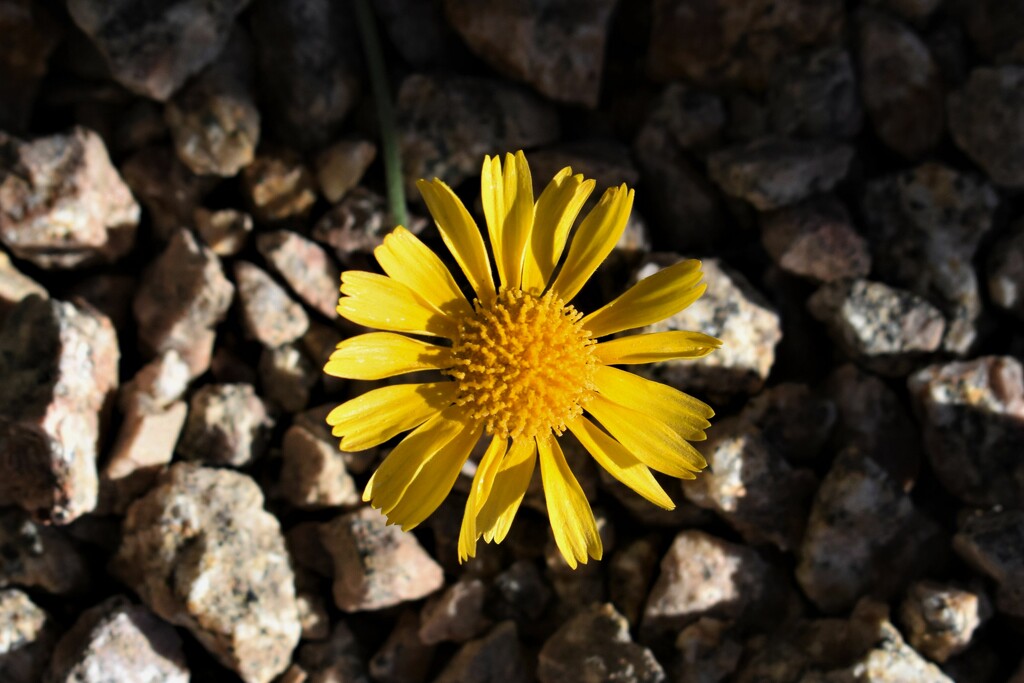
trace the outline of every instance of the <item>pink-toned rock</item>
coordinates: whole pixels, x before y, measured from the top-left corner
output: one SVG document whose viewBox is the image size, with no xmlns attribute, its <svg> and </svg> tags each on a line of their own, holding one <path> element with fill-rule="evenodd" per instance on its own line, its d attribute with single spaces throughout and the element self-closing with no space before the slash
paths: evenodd
<svg viewBox="0 0 1024 683">
<path fill-rule="evenodd" d="M 235 262 L 234 272 L 241 308 L 242 318 L 247 334 L 265 346 L 273 348 L 296 340 L 307 331 L 309 324 L 308 316 L 302 306 L 293 300 L 281 286 L 265 271 L 251 263 L 244 261 Z"/>
<path fill-rule="evenodd" d="M 127 186 L 111 163 L 103 140 L 91 130 L 75 126 L 70 132 L 24 142 L 0 132 L 0 210 L 0 240 L 17 256 L 44 268 L 72 268 L 115 261 L 132 248 L 139 219 L 140 209 Z"/>
<path fill-rule="evenodd" d="M 43 520 L 60 524 L 67 523 L 96 507 L 98 490 L 97 461 L 104 426 L 118 382 L 119 346 L 111 321 L 87 305 L 47 300 L 34 295 L 23 300 L 9 315 L 0 334 L 0 378 L 0 456 L 0 504 L 17 504 Z"/>
<path fill-rule="evenodd" d="M 0 320 L 23 299 L 32 293 L 44 298 L 48 296 L 46 289 L 40 284 L 19 271 L 5 252 L 0 251 Z"/>
<path fill-rule="evenodd" d="M 185 459 L 199 461 L 207 464 L 241 467 L 261 458 L 268 448 L 269 433 L 275 423 L 266 406 L 252 385 L 243 383 L 227 383 L 223 384 L 208 384 L 199 389 L 191 398 L 186 425 L 176 451 Z"/>
<path fill-rule="evenodd" d="M 335 319 L 340 279 L 340 270 L 328 254 L 316 243 L 292 231 L 283 230 L 257 235 L 257 247 L 272 269 L 281 276 L 302 301 L 329 319 Z"/>
<path fill-rule="evenodd" d="M 212 188 L 218 178 L 211 176 L 199 176 L 191 172 L 177 157 L 173 150 L 165 146 L 155 146 L 141 149 L 126 160 L 120 167 L 126 181 L 135 195 L 148 211 L 156 237 L 161 240 L 170 240 L 179 229 L 192 225 L 194 212 L 205 194 Z"/>
<path fill-rule="evenodd" d="M 234 294 L 234 288 L 224 275 L 219 258 L 209 249 L 200 245 L 188 230 L 179 230 L 145 274 L 133 303 L 133 309 L 139 328 L 140 342 L 146 355 L 155 355 L 171 350 L 177 351 L 188 365 L 194 378 L 209 369 L 215 335 L 213 328 L 224 318 Z"/>
<path fill-rule="evenodd" d="M 766 250 L 779 267 L 792 274 L 822 282 L 851 277 L 865 277 L 870 272 L 871 260 L 866 241 L 857 233 L 843 204 L 833 197 L 828 196 L 761 215 L 761 240 Z"/>
<path fill-rule="evenodd" d="M 428 600 L 421 613 L 419 635 L 421 642 L 427 645 L 434 645 L 447 641 L 461 643 L 478 636 L 490 625 L 490 620 L 484 615 L 483 611 L 487 588 L 481 580 L 474 578 L 464 578 L 447 587 L 444 591 Z"/>
<path fill-rule="evenodd" d="M 359 503 L 360 497 L 352 477 L 347 471 L 341 454 L 333 443 L 323 440 L 301 426 L 293 424 L 284 435 L 282 445 L 282 466 L 280 476 L 281 493 L 288 502 L 297 507 L 305 509 L 315 509 L 325 507 L 355 506 Z"/>
</svg>

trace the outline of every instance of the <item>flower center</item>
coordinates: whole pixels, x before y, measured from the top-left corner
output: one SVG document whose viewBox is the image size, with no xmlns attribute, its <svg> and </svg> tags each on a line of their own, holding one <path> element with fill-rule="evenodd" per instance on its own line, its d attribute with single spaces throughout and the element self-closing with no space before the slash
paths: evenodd
<svg viewBox="0 0 1024 683">
<path fill-rule="evenodd" d="M 457 381 L 459 392 L 456 402 L 468 408 L 473 418 L 484 422 L 487 432 L 502 437 L 537 436 L 549 429 L 560 435 L 566 428 L 567 422 L 580 415 L 594 388 L 593 380 L 597 365 L 590 333 L 579 323 L 583 315 L 550 294 L 539 297 L 514 289 L 502 291 L 492 303 L 476 302 L 476 314 L 460 321 L 459 335 L 453 346 L 454 364 L 446 372 Z"/>
</svg>

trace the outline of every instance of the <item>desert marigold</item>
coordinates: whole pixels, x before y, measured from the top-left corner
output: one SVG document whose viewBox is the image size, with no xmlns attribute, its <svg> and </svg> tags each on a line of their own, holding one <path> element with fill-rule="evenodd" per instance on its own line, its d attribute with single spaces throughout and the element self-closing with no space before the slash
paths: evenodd
<svg viewBox="0 0 1024 683">
<path fill-rule="evenodd" d="M 549 519 L 557 545 L 570 567 L 602 556 L 602 545 L 592 510 L 556 439 L 568 430 L 613 477 L 656 505 L 672 510 L 674 505 L 651 471 L 691 480 L 707 463 L 689 441 L 702 440 L 713 410 L 688 394 L 612 366 L 704 357 L 721 343 L 699 332 L 675 331 L 633 335 L 597 342 L 600 338 L 651 324 L 681 311 L 705 291 L 699 261 L 685 260 L 643 280 L 606 305 L 585 316 L 569 304 L 615 246 L 626 225 L 635 194 L 624 185 L 608 189 L 580 225 L 563 259 L 571 228 L 595 184 L 565 167 L 534 202 L 531 174 L 522 151 L 513 156 L 485 158 L 482 174 L 483 207 L 499 283 L 496 288 L 484 239 L 465 206 L 443 181 L 419 181 L 418 186 L 443 240 L 475 293 L 472 305 L 440 258 L 408 230 L 398 226 L 374 252 L 385 275 L 354 271 L 342 273 L 338 313 L 353 323 L 382 330 L 341 341 L 324 368 L 328 374 L 349 379 L 376 380 L 421 370 L 438 370 L 438 381 L 392 385 L 371 390 L 335 408 L 327 418 L 343 449 L 357 452 L 412 430 L 389 454 L 367 483 L 363 498 L 406 531 L 423 522 L 446 498 L 480 438 L 491 439 L 476 467 L 464 513 L 458 546 L 460 562 L 475 556 L 477 540 L 500 542 L 506 536 L 539 460 Z"/>
</svg>

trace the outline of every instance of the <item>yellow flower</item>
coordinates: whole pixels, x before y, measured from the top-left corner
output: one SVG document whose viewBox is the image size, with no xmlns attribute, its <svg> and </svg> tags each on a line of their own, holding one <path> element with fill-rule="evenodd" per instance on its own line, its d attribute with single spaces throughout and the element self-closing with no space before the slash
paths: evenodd
<svg viewBox="0 0 1024 683">
<path fill-rule="evenodd" d="M 656 505 L 672 510 L 674 505 L 651 471 L 691 480 L 707 463 L 689 441 L 702 440 L 713 410 L 692 396 L 612 366 L 706 356 L 721 342 L 698 332 L 674 331 L 621 337 L 598 343 L 595 339 L 658 322 L 692 304 L 705 290 L 698 260 L 683 261 L 643 280 L 605 306 L 585 316 L 569 304 L 620 239 L 631 210 L 634 193 L 624 185 L 608 189 L 580 225 L 563 260 L 563 252 L 573 223 L 596 183 L 566 168 L 557 174 L 535 203 L 529 168 L 522 151 L 505 159 L 485 157 L 482 174 L 483 207 L 500 286 L 496 288 L 484 239 L 464 205 L 443 181 L 420 181 L 418 186 L 446 245 L 476 294 L 472 305 L 439 257 L 406 229 L 398 226 L 374 252 L 385 275 L 350 270 L 342 275 L 338 313 L 353 323 L 382 330 L 341 341 L 324 371 L 346 379 L 375 380 L 420 370 L 439 370 L 437 381 L 373 389 L 335 408 L 326 419 L 346 451 L 366 449 L 412 430 L 388 455 L 367 484 L 363 498 L 406 531 L 423 522 L 446 498 L 479 439 L 491 439 L 473 478 L 459 537 L 459 561 L 475 556 L 477 540 L 501 542 L 507 534 L 538 461 L 552 530 L 558 547 L 570 566 L 602 557 L 602 545 L 591 508 L 556 439 L 568 430 L 611 475 Z"/>
</svg>

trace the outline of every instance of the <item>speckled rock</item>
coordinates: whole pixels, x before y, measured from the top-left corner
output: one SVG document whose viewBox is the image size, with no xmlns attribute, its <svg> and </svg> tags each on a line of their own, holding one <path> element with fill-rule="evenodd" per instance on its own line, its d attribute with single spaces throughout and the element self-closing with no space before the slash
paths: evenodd
<svg viewBox="0 0 1024 683">
<path fill-rule="evenodd" d="M 296 654 L 297 665 L 306 673 L 305 683 L 369 683 L 358 644 L 350 628 L 343 622 L 338 622 L 327 642 L 303 644 Z"/>
<path fill-rule="evenodd" d="M 132 248 L 139 219 L 140 209 L 127 186 L 111 163 L 105 144 L 97 133 L 82 127 L 74 127 L 69 132 L 24 142 L 0 132 L 0 240 L 17 256 L 44 268 L 74 268 L 115 261 Z"/>
<path fill-rule="evenodd" d="M 205 244 L 218 256 L 233 256 L 240 252 L 246 245 L 249 237 L 253 230 L 253 219 L 249 214 L 233 209 L 224 209 L 213 211 L 200 207 L 194 211 L 194 222 L 196 231 Z"/>
<path fill-rule="evenodd" d="M 732 417 L 717 421 L 700 449 L 710 467 L 695 480 L 683 483 L 682 489 L 687 499 L 700 506 L 714 511 L 738 531 L 749 544 L 770 543 L 784 551 L 793 550 L 799 545 L 810 504 L 817 482 L 816 478 L 810 470 L 792 468 L 777 454 L 757 427 L 743 419 Z"/>
<path fill-rule="evenodd" d="M 989 295 L 993 303 L 1024 320 L 1024 219 L 1018 219 L 991 249 L 986 270 Z"/>
<path fill-rule="evenodd" d="M 459 649 L 439 675 L 434 679 L 433 683 L 526 683 L 533 678 L 527 672 L 523 653 L 514 623 L 505 621 L 497 625 L 485 636 L 464 645 Z"/>
<path fill-rule="evenodd" d="M 723 342 L 722 347 L 703 359 L 682 361 L 669 361 L 652 364 L 650 372 L 658 379 L 688 390 L 703 390 L 717 394 L 755 394 L 761 389 L 770 372 L 775 359 L 775 347 L 782 335 L 779 316 L 743 276 L 724 265 L 719 259 L 710 258 L 702 260 L 707 290 L 703 296 L 680 313 L 643 330 L 649 332 L 676 330 L 694 330 L 716 337 Z M 637 271 L 637 280 L 647 277 L 661 269 L 657 263 L 647 263 Z"/>
<path fill-rule="evenodd" d="M 703 618 L 681 630 L 675 642 L 676 657 L 675 668 L 679 673 L 675 679 L 678 683 L 719 683 L 729 677 L 736 669 L 743 651 L 743 647 L 730 632 L 729 622 L 710 618 Z"/>
<path fill-rule="evenodd" d="M 187 421 L 177 448 L 178 454 L 188 460 L 200 461 L 206 464 L 241 467 L 261 458 L 268 446 L 269 434 L 274 422 L 265 404 L 250 384 L 238 383 L 203 385 L 191 398 Z"/>
<path fill-rule="evenodd" d="M 298 412 L 305 408 L 309 400 L 310 393 L 320 379 L 321 371 L 296 344 L 285 344 L 279 347 L 270 348 L 264 347 L 260 355 L 258 370 L 261 389 L 264 399 L 288 412 Z"/>
<path fill-rule="evenodd" d="M 19 510 L 9 509 L 0 514 L 0 547 L 3 551 L 0 555 L 0 588 L 15 586 L 39 589 L 51 594 L 75 596 L 80 595 L 90 586 L 92 579 L 86 560 L 75 543 L 59 528 L 42 525 L 30 519 L 27 514 Z"/>
<path fill-rule="evenodd" d="M 416 611 L 410 609 L 403 612 L 397 620 L 393 629 L 382 646 L 369 661 L 368 670 L 373 680 L 379 683 L 424 683 L 434 655 L 435 647 L 423 644 L 419 637 L 420 618 Z"/>
<path fill-rule="evenodd" d="M 397 526 L 387 526 L 385 517 L 377 511 L 367 507 L 338 517 L 321 526 L 321 540 L 333 560 L 334 572 L 333 594 L 336 605 L 346 612 L 376 610 L 423 598 L 443 586 L 443 573 L 440 566 L 428 555 L 413 535 L 402 532 Z"/>
<path fill-rule="evenodd" d="M 1008 65 L 994 68 L 988 67 L 975 68 L 962 88 L 952 93 L 948 98 L 949 124 L 953 139 L 960 148 L 985 171 L 994 183 L 1012 188 L 1024 188 L 1024 82 L 1024 66 Z"/>
<path fill-rule="evenodd" d="M 363 187 L 356 187 L 338 203 L 324 214 L 314 225 L 311 235 L 315 240 L 332 248 L 336 256 L 344 263 L 348 263 L 356 252 L 371 253 L 395 227 L 388 216 L 385 197 Z M 409 230 L 417 234 L 426 223 L 412 218 L 411 222 L 417 227 L 407 226 Z"/>
<path fill-rule="evenodd" d="M 257 219 L 266 222 L 272 222 L 304 218 L 309 212 L 316 200 L 316 184 L 312 174 L 299 158 L 288 152 L 262 153 L 243 170 L 242 177 L 248 203 Z"/>
<path fill-rule="evenodd" d="M 974 360 L 926 367 L 909 377 L 908 384 L 921 424 L 925 449 L 937 478 L 955 496 L 968 503 L 980 506 L 1003 505 L 1018 507 L 1024 499 L 1024 462 L 1017 456 L 1024 443 L 1024 371 L 1018 359 L 1007 356 L 987 356 Z"/>
<path fill-rule="evenodd" d="M 766 389 L 747 402 L 739 417 L 759 428 L 762 437 L 770 447 L 789 461 L 794 462 L 813 460 L 818 455 L 831 435 L 837 419 L 837 408 L 833 401 L 803 384 L 784 382 Z"/>
<path fill-rule="evenodd" d="M 29 0 L 6 0 L 0 18 L 0 34 L 6 37 L 0 48 L 0 130 L 18 133 L 22 132 L 29 122 L 39 85 L 47 70 L 47 59 L 62 37 L 62 27 L 49 7 Z"/>
<path fill-rule="evenodd" d="M 85 611 L 56 646 L 45 679 L 45 683 L 105 683 L 116 680 L 144 683 L 188 683 L 190 676 L 182 649 L 182 642 L 172 626 L 161 620 L 143 605 L 132 605 L 126 597 L 115 596 Z"/>
<path fill-rule="evenodd" d="M 308 316 L 300 304 L 294 301 L 280 285 L 265 271 L 253 264 L 245 261 L 237 261 L 234 266 L 234 274 L 241 306 L 242 319 L 247 335 L 264 345 L 273 348 L 296 340 L 307 331 L 309 324 Z"/>
<path fill-rule="evenodd" d="M 95 0 L 70 0 L 68 10 L 78 27 L 88 35 L 104 57 L 114 78 L 129 90 L 162 101 L 167 99 L 190 77 L 216 57 L 228 40 L 235 17 L 247 4 L 249 0 L 229 0 L 211 4 L 200 0 L 167 0 L 153 4 L 142 0 L 119 0 L 115 2 L 99 2 Z"/>
<path fill-rule="evenodd" d="M 880 282 L 859 279 L 833 282 L 820 287 L 808 300 L 808 310 L 824 324 L 833 340 L 846 354 L 870 370 L 883 375 L 898 376 L 908 373 L 925 355 L 936 351 L 941 345 L 945 328 L 945 320 L 941 312 L 926 300 L 908 291 L 894 288 Z"/>
<path fill-rule="evenodd" d="M 609 604 L 595 605 L 586 609 L 562 625 L 545 643 L 539 654 L 537 675 L 540 683 L 552 683 L 570 680 L 621 681 L 625 683 L 661 683 L 666 680 L 665 672 L 649 649 L 633 642 L 626 619 Z"/>
<path fill-rule="evenodd" d="M 525 3 L 509 0 L 481 4 L 468 0 L 445 0 L 444 5 L 448 21 L 472 51 L 498 71 L 514 79 L 528 83 L 544 96 L 556 101 L 595 108 L 598 104 L 609 21 L 615 4 L 613 0 L 591 3 L 568 0 L 551 6 L 541 2 Z"/>
<path fill-rule="evenodd" d="M 961 653 L 970 647 L 974 632 L 991 616 L 991 607 L 985 593 L 978 588 L 967 589 L 931 581 L 922 581 L 911 585 L 900 607 L 900 618 L 910 645 L 933 661 L 944 664 L 951 656 Z"/>
<path fill-rule="evenodd" d="M 340 271 L 334 261 L 318 244 L 292 231 L 282 230 L 258 235 L 256 241 L 257 247 L 270 266 L 291 288 L 303 302 L 329 319 L 336 317 Z"/>
<path fill-rule="evenodd" d="M 214 328 L 225 316 L 234 295 L 234 288 L 223 274 L 220 259 L 209 249 L 200 245 L 188 230 L 177 231 L 167 247 L 145 273 L 133 303 L 140 344 L 147 355 L 154 356 L 170 350 L 176 350 L 188 365 L 193 377 L 200 375 L 209 368 L 215 336 Z"/>
<path fill-rule="evenodd" d="M 196 174 L 230 177 L 253 161 L 260 136 L 260 117 L 253 95 L 252 47 L 242 33 L 236 29 L 228 45 L 213 64 L 192 80 L 166 105 L 165 116 L 179 158 Z"/>
<path fill-rule="evenodd" d="M 57 626 L 49 614 L 32 602 L 28 595 L 17 589 L 0 590 L 0 678 L 7 683 L 38 683 L 49 661 L 55 643 Z"/>
<path fill-rule="evenodd" d="M 864 277 L 871 271 L 871 258 L 867 242 L 856 230 L 844 205 L 833 196 L 828 195 L 786 208 L 760 215 L 761 242 L 775 263 L 783 270 L 791 274 L 820 282 L 830 282 L 838 279 Z"/>
<path fill-rule="evenodd" d="M 36 281 L 20 272 L 11 261 L 10 257 L 4 252 L 0 251 L 0 321 L 23 299 L 33 293 L 45 299 L 48 295 L 45 288 Z"/>
<path fill-rule="evenodd" d="M 863 203 L 864 224 L 873 252 L 875 272 L 883 274 L 886 283 L 908 289 L 931 301 L 942 309 L 948 321 L 942 350 L 960 354 L 968 352 L 976 337 L 975 321 L 981 311 L 978 282 L 971 263 L 979 242 L 990 229 L 998 199 L 993 189 L 984 182 L 943 165 L 929 162 L 903 172 L 871 181 L 866 186 Z"/>
<path fill-rule="evenodd" d="M 63 525 L 96 508 L 98 492 L 97 459 L 105 425 L 118 383 L 119 348 L 116 334 L 110 320 L 85 303 L 76 304 L 43 299 L 34 295 L 27 297 L 10 313 L 0 334 L 0 377 L 0 454 L 0 504 L 15 504 L 46 521 Z"/>
<path fill-rule="evenodd" d="M 559 136 L 559 122 L 553 107 L 529 92 L 495 80 L 458 76 L 444 77 L 412 74 L 402 82 L 397 99 L 399 141 L 407 190 L 410 196 L 416 196 L 415 183 L 418 179 L 439 177 L 452 187 L 479 173 L 483 156 L 497 151 L 536 147 L 553 141 Z"/>
<path fill-rule="evenodd" d="M 151 220 L 153 231 L 159 240 L 170 240 L 182 227 L 193 225 L 195 211 L 206 193 L 211 190 L 217 178 L 213 176 L 198 176 L 190 171 L 178 158 L 174 150 L 168 146 L 154 146 L 141 149 L 123 162 L 120 167 L 125 180 L 134 194 L 147 210 Z"/>
<path fill-rule="evenodd" d="M 121 544 L 110 567 L 115 575 L 139 595 L 145 604 L 164 620 L 189 630 L 220 663 L 237 672 L 246 683 L 267 683 L 287 667 L 301 631 L 296 605 L 292 572 L 278 521 L 263 509 L 264 499 L 257 485 L 247 475 L 182 463 L 173 466 L 148 494 L 131 505 L 125 518 Z"/>
<path fill-rule="evenodd" d="M 882 12 L 862 9 L 857 16 L 861 85 L 865 105 L 877 135 L 887 146 L 906 157 L 918 157 L 933 148 L 941 138 L 944 127 L 944 93 L 939 70 L 924 40 L 900 21 Z"/>
<path fill-rule="evenodd" d="M 357 186 L 365 173 L 377 156 L 377 146 L 367 139 L 346 139 L 334 143 L 317 155 L 315 162 L 316 176 L 321 192 L 328 202 L 336 203 L 350 191 Z"/>
<path fill-rule="evenodd" d="M 430 598 L 424 606 L 420 618 L 419 638 L 423 644 L 432 645 L 447 641 L 462 643 L 478 636 L 490 626 L 490 622 L 483 611 L 487 588 L 483 581 L 475 578 L 463 578 L 447 587 L 444 591 Z"/>
<path fill-rule="evenodd" d="M 297 507 L 314 509 L 323 507 L 356 506 L 360 500 L 354 481 L 346 469 L 344 461 L 335 444 L 323 440 L 299 425 L 294 425 L 285 432 L 282 444 L 282 467 L 280 475 L 281 493 L 288 502 Z"/>
<path fill-rule="evenodd" d="M 708 175 L 728 195 L 746 200 L 759 210 L 776 209 L 802 201 L 815 194 L 829 191 L 845 177 L 854 157 L 854 150 L 847 145 L 818 141 L 803 141 L 770 137 L 723 149 L 710 155 L 708 159 Z"/>
<path fill-rule="evenodd" d="M 1024 578 L 1024 512 L 1018 509 L 996 510 L 966 514 L 960 520 L 958 532 L 953 540 L 953 548 L 972 568 L 993 580 L 996 585 L 996 607 L 998 611 L 1019 619 L 1024 617 L 1024 592 L 1020 589 Z"/>
<path fill-rule="evenodd" d="M 942 551 L 938 525 L 916 509 L 908 494 L 877 464 L 854 449 L 846 449 L 837 456 L 816 495 L 807 524 L 796 570 L 796 578 L 807 597 L 825 612 L 836 612 L 848 609 L 861 597 L 867 594 L 891 598 L 919 574 L 935 564 Z"/>
</svg>

